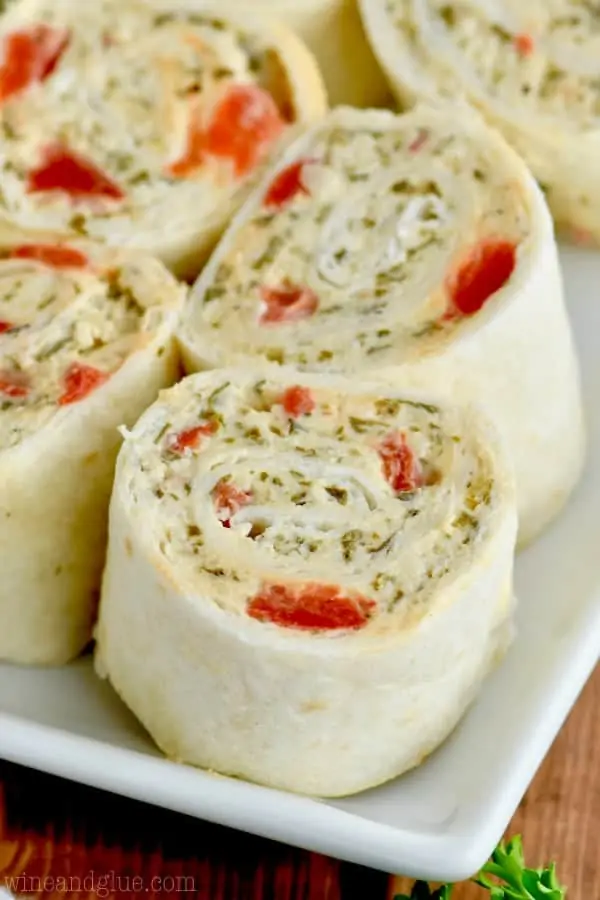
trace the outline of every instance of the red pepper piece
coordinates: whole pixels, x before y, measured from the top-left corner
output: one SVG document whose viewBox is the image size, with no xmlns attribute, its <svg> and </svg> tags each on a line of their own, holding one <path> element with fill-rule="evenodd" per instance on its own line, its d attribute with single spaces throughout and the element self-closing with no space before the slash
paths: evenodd
<svg viewBox="0 0 600 900">
<path fill-rule="evenodd" d="M 232 85 L 215 109 L 206 132 L 206 151 L 214 156 L 232 160 L 236 175 L 240 177 L 247 174 L 258 164 L 268 148 L 281 134 L 285 125 L 273 97 L 265 90 L 255 85 Z"/>
<path fill-rule="evenodd" d="M 413 492 L 418 488 L 423 486 L 423 477 L 418 464 L 411 449 L 408 445 L 404 434 L 396 432 L 387 436 L 379 446 L 378 450 L 383 466 L 384 476 L 393 489 L 397 493 Z"/>
<path fill-rule="evenodd" d="M 453 275 L 448 279 L 447 288 L 451 301 L 451 305 L 448 316 L 452 318 L 454 314 L 471 315 L 479 311 L 490 297 L 504 286 L 512 275 L 516 265 L 516 246 L 510 242 L 503 240 L 487 240 L 473 248 L 467 258 Z"/>
<path fill-rule="evenodd" d="M 309 195 L 309 191 L 302 180 L 303 169 L 306 164 L 315 161 L 307 159 L 303 159 L 293 163 L 279 172 L 268 189 L 264 199 L 264 205 L 269 206 L 282 207 L 289 203 L 299 194 Z"/>
<path fill-rule="evenodd" d="M 11 330 L 14 326 L 9 322 L 2 320 L 0 320 L 0 334 L 5 333 Z"/>
<path fill-rule="evenodd" d="M 68 31 L 41 24 L 28 29 L 16 31 L 7 35 L 3 43 L 3 61 L 0 67 L 0 102 L 4 102 L 32 85 L 43 81 L 53 73 L 69 43 L 70 36 Z"/>
<path fill-rule="evenodd" d="M 529 35 L 524 33 L 522 34 L 518 34 L 514 36 L 514 45 L 517 51 L 521 56 L 526 57 L 531 56 L 535 50 L 535 44 L 534 39 Z"/>
<path fill-rule="evenodd" d="M 359 595 L 346 596 L 339 586 L 308 583 L 297 587 L 280 584 L 265 585 L 249 602 L 247 608 L 248 615 L 260 621 L 269 622 L 284 627 L 309 630 L 359 629 L 365 626 L 376 605 L 373 601 Z"/>
<path fill-rule="evenodd" d="M 78 362 L 73 362 L 66 371 L 64 378 L 64 390 L 58 401 L 59 405 L 64 406 L 82 400 L 108 380 L 108 374 L 86 364 Z"/>
<path fill-rule="evenodd" d="M 221 480 L 216 485 L 212 493 L 217 513 L 226 512 L 226 518 L 220 520 L 223 527 L 227 528 L 231 528 L 231 517 L 252 500 L 252 493 L 244 491 L 238 488 L 230 482 Z"/>
<path fill-rule="evenodd" d="M 202 437 L 214 434 L 218 429 L 218 423 L 213 420 L 180 432 L 172 436 L 169 441 L 169 451 L 181 454 L 187 449 L 199 449 Z"/>
<path fill-rule="evenodd" d="M 314 409 L 316 405 L 311 392 L 308 388 L 297 385 L 289 388 L 284 392 L 279 400 L 285 411 L 290 417 L 295 418 L 311 413 Z"/>
<path fill-rule="evenodd" d="M 208 156 L 231 160 L 237 177 L 245 176 L 260 162 L 271 143 L 279 137 L 285 125 L 273 98 L 268 92 L 255 85 L 231 85 L 216 106 L 207 125 L 203 127 L 197 110 L 193 110 L 189 123 L 185 149 L 181 157 L 167 167 L 167 171 L 175 177 L 187 177 L 202 166 Z"/>
<path fill-rule="evenodd" d="M 311 316 L 316 312 L 319 303 L 316 295 L 309 287 L 289 285 L 279 288 L 274 288 L 265 286 L 261 287 L 261 296 L 267 308 L 261 315 L 259 320 L 260 324 L 286 323 L 298 321 Z"/>
<path fill-rule="evenodd" d="M 54 268 L 79 268 L 87 266 L 88 261 L 84 254 L 72 247 L 57 245 L 22 245 L 11 250 L 9 257 L 12 258 L 33 260 Z"/>
<path fill-rule="evenodd" d="M 0 393 L 15 399 L 26 397 L 29 392 L 29 385 L 27 376 L 23 373 L 18 371 L 14 371 L 0 370 Z"/>
<path fill-rule="evenodd" d="M 98 198 L 123 199 L 125 195 L 119 186 L 91 161 L 61 144 L 53 144 L 44 149 L 41 164 L 29 173 L 27 189 L 30 193 L 53 191 L 63 191 L 75 200 L 81 200 Z"/>
</svg>

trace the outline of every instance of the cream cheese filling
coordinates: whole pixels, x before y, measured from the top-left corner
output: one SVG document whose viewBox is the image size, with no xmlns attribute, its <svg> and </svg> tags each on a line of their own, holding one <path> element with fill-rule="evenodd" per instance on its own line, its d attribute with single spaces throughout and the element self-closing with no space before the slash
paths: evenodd
<svg viewBox="0 0 600 900">
<path fill-rule="evenodd" d="M 57 268 L 33 259 L 7 258 L 0 262 L 0 450 L 12 447 L 47 424 L 61 409 L 81 400 L 108 380 L 131 355 L 145 346 L 161 325 L 170 306 L 179 297 L 179 289 L 160 263 L 152 259 L 123 258 L 81 245 L 62 245 L 69 252 L 81 253 L 85 266 Z"/>
<path fill-rule="evenodd" d="M 146 3 L 141 0 L 100 0 L 91 4 L 66 0 L 22 0 L 9 8 L 0 22 L 0 41 L 19 30 L 41 25 L 67 30 L 70 39 L 53 74 L 5 101 L 0 108 L 0 212 L 21 227 L 57 230 L 128 245 L 140 245 L 140 230 L 145 238 L 164 236 L 165 218 L 168 214 L 170 231 L 179 235 L 193 234 L 201 221 L 233 197 L 245 179 L 233 170 L 231 159 L 207 155 L 196 169 L 183 177 L 174 176 L 168 167 L 185 153 L 191 120 L 206 123 L 231 85 L 259 87 L 267 48 L 240 28 L 207 12 L 178 10 L 175 4 Z M 44 148 L 57 141 L 94 162 L 121 190 L 124 197 L 75 202 L 66 192 L 30 193 L 27 188 L 28 175 L 40 162 Z"/>
<path fill-rule="evenodd" d="M 455 3 L 442 0 L 387 0 L 386 8 L 391 20 L 409 41 L 414 52 L 419 52 L 425 66 L 438 72 L 441 90 L 451 94 L 461 85 L 482 101 L 495 102 L 507 118 L 519 118 L 530 124 L 532 115 L 548 127 L 575 128 L 580 131 L 596 130 L 599 125 L 600 101 L 600 8 L 589 0 L 528 0 L 526 4 L 513 0 L 461 0 Z"/>
<path fill-rule="evenodd" d="M 491 455 L 466 428 L 460 414 L 399 396 L 343 395 L 327 387 L 291 386 L 309 399 L 310 413 L 291 412 L 286 400 L 288 386 L 270 378 L 228 382 L 216 375 L 209 389 L 198 391 L 190 378 L 173 390 L 128 438 L 128 490 L 131 505 L 143 512 L 142 528 L 163 560 L 197 592 L 233 614 L 243 614 L 248 600 L 266 584 L 335 584 L 344 592 L 368 598 L 374 608 L 366 628 L 385 628 L 390 615 L 402 621 L 420 610 L 442 581 L 470 564 L 498 502 Z M 405 471 L 399 481 L 393 458 L 399 447 Z M 392 447 L 391 468 L 386 465 L 386 448 Z M 190 439 L 199 428 L 198 440 Z"/>
<path fill-rule="evenodd" d="M 450 339 L 465 319 L 449 309 L 449 279 L 482 245 L 498 243 L 514 248 L 516 267 L 529 245 L 531 230 L 528 206 L 516 177 L 495 144 L 488 147 L 480 135 L 457 131 L 450 117 L 418 112 L 387 128 L 323 126 L 298 143 L 272 173 L 272 185 L 243 209 L 198 282 L 196 307 L 189 315 L 189 326 L 206 346 L 211 366 L 241 359 L 247 354 L 312 370 L 342 371 L 383 367 L 432 351 Z M 278 204 L 269 200 L 279 198 L 288 178 L 288 198 Z"/>
</svg>

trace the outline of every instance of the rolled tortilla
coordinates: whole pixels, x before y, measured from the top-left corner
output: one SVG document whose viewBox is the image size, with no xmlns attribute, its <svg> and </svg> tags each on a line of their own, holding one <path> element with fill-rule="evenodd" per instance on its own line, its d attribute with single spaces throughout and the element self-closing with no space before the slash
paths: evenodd
<svg viewBox="0 0 600 900">
<path fill-rule="evenodd" d="M 567 0 L 464 0 L 449 3 L 442 0 L 360 0 L 364 24 L 373 48 L 397 97 L 404 104 L 441 95 L 453 102 L 460 94 L 477 107 L 524 157 L 544 189 L 559 229 L 580 241 L 600 242 L 600 166 L 598 148 L 600 129 L 600 38 L 598 34 L 599 13 L 597 4 Z"/>
<path fill-rule="evenodd" d="M 369 384 L 360 387 L 334 376 L 301 375 L 293 370 L 269 367 L 196 374 L 162 395 L 127 436 L 119 457 L 110 514 L 110 539 L 96 636 L 98 673 L 105 675 L 168 757 L 294 792 L 332 796 L 352 793 L 394 777 L 418 763 L 444 740 L 476 695 L 486 673 L 507 647 L 512 634 L 512 565 L 517 523 L 512 473 L 494 429 L 474 410 L 442 406 L 430 398 Z"/>
<path fill-rule="evenodd" d="M 323 75 L 331 105 L 345 104 L 360 107 L 382 106 L 390 102 L 390 92 L 384 76 L 365 36 L 356 0 L 262 0 L 263 6 L 298 33 L 315 55 Z"/>
<path fill-rule="evenodd" d="M 2 239 L 0 245 L 0 545 L 2 549 L 2 578 L 0 582 L 0 659 L 21 663 L 61 664 L 76 656 L 90 639 L 105 552 L 108 504 L 122 423 L 132 424 L 163 387 L 172 384 L 180 372 L 173 332 L 186 293 L 159 261 L 134 253 L 104 248 L 81 241 L 51 245 L 21 244 Z"/>
<path fill-rule="evenodd" d="M 494 419 L 512 451 L 517 477 L 521 546 L 532 539 L 557 514 L 579 478 L 584 454 L 584 432 L 577 363 L 564 304 L 552 223 L 544 199 L 524 164 L 499 136 L 468 111 L 421 108 L 403 116 L 338 109 L 287 150 L 237 216 L 196 284 L 179 333 L 188 372 L 263 358 L 309 371 L 344 373 L 359 380 L 376 375 L 389 383 L 447 391 L 452 399 L 480 402 Z"/>
<path fill-rule="evenodd" d="M 293 33 L 262 18 L 255 10 L 195 0 L 92 0 L 19 0 L 0 18 L 0 35 L 5 61 L 0 71 L 0 126 L 3 138 L 0 153 L 0 221 L 29 230 L 33 241 L 85 236 L 118 247 L 141 249 L 159 257 L 180 277 L 193 276 L 268 156 L 290 134 L 290 127 L 311 121 L 325 110 L 324 90 L 313 56 Z M 29 53 L 33 61 L 29 71 L 18 67 L 19 54 Z"/>
</svg>

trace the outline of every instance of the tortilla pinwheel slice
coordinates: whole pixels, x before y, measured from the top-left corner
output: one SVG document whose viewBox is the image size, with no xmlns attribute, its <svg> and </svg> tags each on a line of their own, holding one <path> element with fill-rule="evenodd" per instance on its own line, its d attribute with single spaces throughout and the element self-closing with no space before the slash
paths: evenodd
<svg viewBox="0 0 600 900">
<path fill-rule="evenodd" d="M 179 276 L 193 277 L 263 164 L 293 129 L 319 116 L 325 109 L 324 89 L 314 58 L 294 34 L 251 9 L 194 0 L 100 0 L 18 0 L 0 18 L 0 136 L 0 221 L 29 231 L 33 240 L 69 239 L 83 236 L 117 247 L 131 248 L 154 254 Z"/>
<path fill-rule="evenodd" d="M 334 796 L 352 793 L 385 781 L 418 764 L 446 738 L 477 694 L 484 678 L 511 642 L 513 610 L 512 570 L 517 524 L 513 474 L 497 432 L 476 409 L 448 406 L 426 396 L 368 383 L 360 386 L 335 376 L 306 375 L 276 366 L 195 374 L 164 393 L 126 436 L 118 461 L 110 514 L 109 543 L 96 636 L 96 664 L 168 757 L 298 793 Z"/>
<path fill-rule="evenodd" d="M 381 106 L 390 102 L 390 91 L 385 78 L 366 38 L 356 0 L 262 0 L 263 7 L 298 33 L 317 58 L 326 86 L 330 105 L 346 104 L 360 107 Z"/>
<path fill-rule="evenodd" d="M 600 153 L 600 8 L 598 4 L 573 0 L 457 0 L 360 0 L 363 20 L 373 48 L 399 101 L 404 105 L 427 98 L 444 97 L 452 104 L 461 96 L 480 110 L 522 155 L 542 185 L 560 232 L 580 242 L 600 244 Z"/>
<path fill-rule="evenodd" d="M 335 110 L 285 151 L 233 221 L 194 288 L 179 333 L 188 372 L 263 359 L 309 371 L 343 373 L 359 381 L 374 375 L 396 385 L 446 391 L 453 399 L 480 402 L 496 422 L 511 449 L 516 468 L 521 546 L 537 535 L 559 511 L 580 477 L 585 443 L 577 360 L 565 306 L 551 219 L 544 198 L 524 164 L 500 137 L 471 112 L 422 107 L 400 117 L 385 111 Z"/>
<path fill-rule="evenodd" d="M 173 334 L 186 292 L 158 260 L 138 254 L 106 248 L 83 241 L 55 244 L 22 242 L 0 238 L 0 546 L 2 550 L 2 578 L 0 582 L 0 659 L 27 664 L 62 664 L 79 654 L 90 640 L 106 547 L 107 513 L 116 457 L 121 441 L 119 425 L 131 425 L 160 392 L 178 378 L 179 359 Z"/>
</svg>

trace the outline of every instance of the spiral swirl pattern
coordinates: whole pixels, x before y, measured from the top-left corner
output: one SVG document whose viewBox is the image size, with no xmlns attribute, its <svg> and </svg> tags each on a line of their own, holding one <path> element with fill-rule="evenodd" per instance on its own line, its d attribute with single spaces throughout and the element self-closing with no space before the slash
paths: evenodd
<svg viewBox="0 0 600 900">
<path fill-rule="evenodd" d="M 60 412 L 75 403 L 81 403 L 107 383 L 128 359 L 152 341 L 181 302 L 182 293 L 166 270 L 154 259 L 111 251 L 81 241 L 68 244 L 7 243 L 0 248 L 0 450 L 15 447 L 28 437 L 34 436 Z"/>
<path fill-rule="evenodd" d="M 171 385 L 177 376 L 179 363 L 173 332 L 187 291 L 157 259 L 131 251 L 119 251 L 86 241 L 34 243 L 13 231 L 0 237 L 0 544 L 3 549 L 3 576 L 0 586 L 0 659 L 27 664 L 63 664 L 78 655 L 89 641 L 105 553 L 108 505 L 121 438 L 119 427 L 132 424 L 163 388 Z"/>
<path fill-rule="evenodd" d="M 0 127 L 3 138 L 0 156 L 0 216 L 19 227 L 68 236 L 85 236 L 117 246 L 127 246 L 157 252 L 171 268 L 188 275 L 186 253 L 200 255 L 204 244 L 212 242 L 236 206 L 247 181 L 291 124 L 323 110 L 322 91 L 311 57 L 294 37 L 242 12 L 230 19 L 219 8 L 182 0 L 177 4 L 155 0 L 99 0 L 90 4 L 67 0 L 21 0 L 11 5 L 0 20 L 0 40 L 6 60 L 0 70 Z M 23 71 L 24 53 L 31 64 Z M 304 87 L 294 92 L 299 77 Z"/>
<path fill-rule="evenodd" d="M 483 405 L 496 422 L 513 454 L 517 477 L 522 545 L 537 535 L 561 508 L 580 476 L 585 451 L 578 366 L 562 289 L 554 231 L 548 208 L 527 167 L 501 136 L 464 104 L 456 109 L 423 104 L 406 114 L 338 109 L 293 143 L 272 167 L 234 219 L 194 287 L 179 332 L 187 371 L 266 361 L 308 372 L 340 373 L 352 378 L 376 377 L 395 387 L 410 385 Z"/>
<path fill-rule="evenodd" d="M 487 132 L 458 128 L 450 115 L 424 109 L 403 118 L 343 112 L 296 143 L 249 202 L 198 281 L 184 328 L 184 339 L 206 366 L 252 355 L 317 371 L 373 370 L 436 351 L 448 344 L 460 328 L 508 283 L 521 257 L 528 253 L 531 231 L 527 199 L 514 177 L 512 162 Z"/>
<path fill-rule="evenodd" d="M 399 396 L 341 396 L 325 385 L 286 384 L 277 379 L 249 378 L 236 373 L 234 381 L 216 374 L 206 381 L 187 380 L 148 416 L 129 449 L 132 504 L 146 506 L 153 541 L 174 571 L 186 571 L 198 591 L 234 613 L 252 612 L 252 599 L 265 590 L 304 591 L 306 585 L 333 588 L 363 604 L 362 626 L 377 627 L 377 616 L 402 618 L 427 602 L 443 580 L 452 577 L 473 558 L 497 499 L 492 462 L 487 451 L 467 434 L 459 419 L 433 405 Z"/>
<path fill-rule="evenodd" d="M 438 96 L 450 101 L 461 95 L 478 108 L 522 154 L 542 184 L 558 225 L 568 227 L 578 240 L 600 240 L 600 223 L 595 212 L 600 194 L 596 146 L 600 119 L 599 57 L 600 43 L 600 15 L 597 4 L 583 0 L 534 0 L 525 4 L 511 0 L 464 0 L 449 3 L 443 0 L 362 0 L 362 14 L 373 47 L 395 91 L 405 102 Z"/>
<path fill-rule="evenodd" d="M 344 379 L 264 366 L 261 370 L 231 369 L 191 376 L 160 397 L 126 437 L 118 462 L 111 510 L 110 537 L 96 639 L 96 669 L 109 680 L 169 757 L 294 791 L 333 795 L 353 792 L 396 775 L 415 764 L 448 734 L 472 699 L 492 663 L 507 648 L 512 622 L 512 564 L 517 525 L 512 474 L 494 429 L 476 411 L 374 384 L 357 386 Z"/>
</svg>

